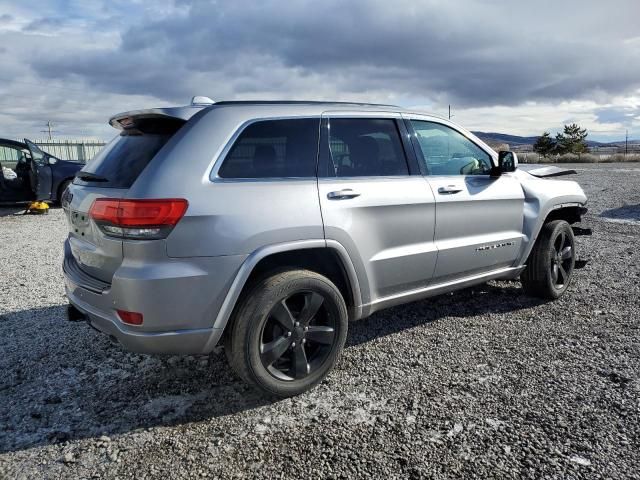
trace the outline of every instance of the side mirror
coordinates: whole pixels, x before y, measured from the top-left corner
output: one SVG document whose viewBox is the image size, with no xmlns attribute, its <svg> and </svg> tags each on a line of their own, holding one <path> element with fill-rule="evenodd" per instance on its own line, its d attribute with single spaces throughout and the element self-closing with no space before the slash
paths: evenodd
<svg viewBox="0 0 640 480">
<path fill-rule="evenodd" d="M 47 158 L 47 162 L 49 165 L 53 165 L 57 163 L 57 159 L 54 157 L 48 156 Z"/>
<path fill-rule="evenodd" d="M 516 152 L 506 151 L 499 151 L 499 168 L 501 173 L 511 172 L 515 171 L 518 166 L 518 161 Z"/>
</svg>

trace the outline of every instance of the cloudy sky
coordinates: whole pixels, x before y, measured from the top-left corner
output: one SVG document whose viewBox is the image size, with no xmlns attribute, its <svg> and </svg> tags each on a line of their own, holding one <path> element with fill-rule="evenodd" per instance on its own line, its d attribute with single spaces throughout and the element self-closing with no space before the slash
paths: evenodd
<svg viewBox="0 0 640 480">
<path fill-rule="evenodd" d="M 57 137 L 91 136 L 107 139 L 114 133 L 106 122 L 112 114 L 125 110 L 186 103 L 193 94 L 207 95 L 215 99 L 327 99 L 395 103 L 446 116 L 449 103 L 455 120 L 469 129 L 535 136 L 544 130 L 557 131 L 564 123 L 577 122 L 589 129 L 592 140 L 622 140 L 626 128 L 631 138 L 640 138 L 640 2 L 636 0 L 585 1 L 411 0 L 211 1 L 167 0 L 0 0 L 0 137 L 41 137 L 46 120 L 54 122 Z"/>
</svg>

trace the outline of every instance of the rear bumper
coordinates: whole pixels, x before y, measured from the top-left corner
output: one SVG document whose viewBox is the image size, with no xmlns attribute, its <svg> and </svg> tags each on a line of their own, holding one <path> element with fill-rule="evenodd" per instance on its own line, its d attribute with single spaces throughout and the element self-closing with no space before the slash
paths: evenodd
<svg viewBox="0 0 640 480">
<path fill-rule="evenodd" d="M 119 320 L 108 318 L 104 313 L 93 310 L 90 305 L 77 299 L 69 297 L 70 304 L 82 315 L 87 323 L 98 331 L 107 335 L 114 341 L 118 343 L 126 350 L 139 353 L 154 354 L 190 354 L 209 353 L 204 351 L 205 347 L 211 338 L 213 345 L 216 345 L 224 330 L 212 328 L 162 332 L 140 332 L 126 330 Z M 81 320 L 77 317 L 71 320 L 75 321 Z"/>
<path fill-rule="evenodd" d="M 88 276 L 78 265 L 72 255 L 68 243 L 65 243 L 65 260 L 63 266 L 66 293 L 69 301 L 85 318 L 92 327 L 108 335 L 128 350 L 141 353 L 176 354 L 190 354 L 207 353 L 214 348 L 222 335 L 223 329 L 213 328 L 213 323 L 238 269 L 245 257 L 208 257 L 188 259 L 156 259 L 146 262 L 124 260 L 109 284 Z M 139 326 L 129 325 L 122 322 L 116 313 L 117 309 L 142 313 L 145 321 Z"/>
</svg>

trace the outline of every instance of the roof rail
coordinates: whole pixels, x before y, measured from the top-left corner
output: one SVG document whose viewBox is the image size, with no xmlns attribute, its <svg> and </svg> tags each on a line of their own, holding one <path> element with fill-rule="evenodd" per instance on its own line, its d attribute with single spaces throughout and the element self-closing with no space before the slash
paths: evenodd
<svg viewBox="0 0 640 480">
<path fill-rule="evenodd" d="M 396 105 L 358 102 L 334 101 L 297 100 L 232 100 L 228 101 L 223 101 L 215 102 L 216 105 L 243 105 L 241 104 L 250 105 L 254 104 L 257 105 L 285 105 L 289 104 L 294 105 L 348 105 L 367 106 L 382 107 L 403 108 Z"/>
</svg>

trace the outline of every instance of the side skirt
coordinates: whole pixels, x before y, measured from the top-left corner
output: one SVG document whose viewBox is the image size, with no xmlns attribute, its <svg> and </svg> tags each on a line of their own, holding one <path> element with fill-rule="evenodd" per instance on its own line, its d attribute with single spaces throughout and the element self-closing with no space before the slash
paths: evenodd
<svg viewBox="0 0 640 480">
<path fill-rule="evenodd" d="M 426 287 L 397 294 L 391 296 L 383 297 L 363 306 L 364 317 L 382 309 L 423 299 L 484 283 L 490 280 L 499 279 L 515 279 L 524 270 L 525 266 L 503 268 L 453 281 L 436 284 Z"/>
</svg>

